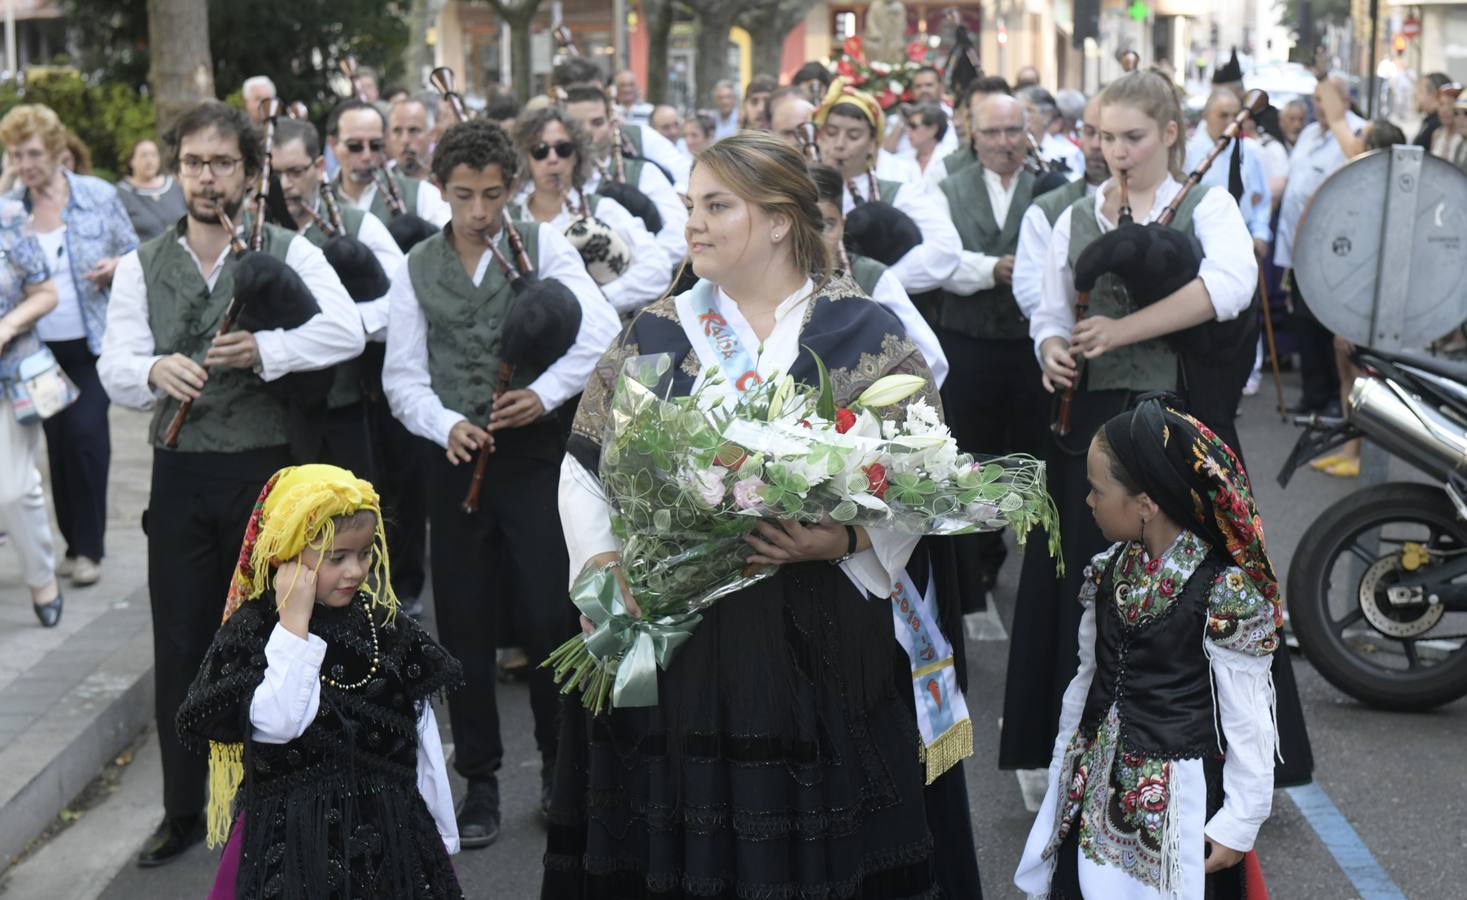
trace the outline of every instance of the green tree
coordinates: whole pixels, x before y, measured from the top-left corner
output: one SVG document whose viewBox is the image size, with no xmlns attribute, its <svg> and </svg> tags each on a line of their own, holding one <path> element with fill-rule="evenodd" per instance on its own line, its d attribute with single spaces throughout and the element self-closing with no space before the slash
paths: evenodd
<svg viewBox="0 0 1467 900">
<path fill-rule="evenodd" d="M 115 82 L 88 84 L 73 68 L 27 68 L 23 89 L 18 91 L 13 82 L 0 86 L 0 117 L 18 103 L 40 103 L 54 110 L 62 121 L 73 129 L 90 150 L 94 165 L 94 173 L 110 180 L 125 171 L 124 159 L 136 140 L 155 135 L 156 127 L 153 99 L 129 86 Z"/>
<path fill-rule="evenodd" d="M 1301 45 L 1309 45 L 1313 43 L 1313 32 L 1329 24 L 1344 25 L 1350 21 L 1352 9 L 1350 0 L 1283 0 L 1281 21 L 1284 26 L 1299 31 Z"/>
<path fill-rule="evenodd" d="M 666 103 L 668 82 L 668 45 L 671 30 L 676 18 L 678 3 L 674 0 L 641 0 L 641 10 L 646 22 L 648 38 L 648 51 L 646 89 L 646 100 L 654 105 Z"/>
<path fill-rule="evenodd" d="M 779 77 L 785 37 L 800 23 L 804 21 L 815 0 L 752 0 L 743 5 L 738 22 L 749 32 L 751 39 L 752 72 L 756 74 L 763 74 Z"/>
<path fill-rule="evenodd" d="M 402 75 L 402 60 L 409 36 L 408 0 L 254 0 L 208 0 L 209 43 L 215 50 L 213 72 L 216 89 L 226 97 L 238 91 L 245 77 L 262 74 L 272 77 L 283 101 L 303 100 L 321 115 L 342 98 L 333 89 L 337 61 L 349 55 L 378 70 L 385 84 Z M 76 27 L 76 45 L 85 48 L 76 62 L 89 79 L 116 80 L 139 88 L 146 83 L 149 64 L 148 0 L 64 0 L 69 21 Z"/>
<path fill-rule="evenodd" d="M 511 85 L 518 100 L 523 104 L 534 93 L 531 69 L 531 26 L 542 0 L 487 0 L 503 23 L 509 24 L 510 33 Z"/>
</svg>

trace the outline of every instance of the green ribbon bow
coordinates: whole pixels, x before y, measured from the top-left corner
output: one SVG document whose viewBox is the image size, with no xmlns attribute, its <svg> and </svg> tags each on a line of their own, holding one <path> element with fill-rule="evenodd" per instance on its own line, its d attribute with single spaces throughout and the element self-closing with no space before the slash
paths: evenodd
<svg viewBox="0 0 1467 900">
<path fill-rule="evenodd" d="M 656 705 L 658 701 L 657 668 L 667 669 L 676 652 L 692 635 L 702 615 L 692 613 L 649 620 L 633 616 L 627 610 L 614 564 L 585 570 L 571 588 L 571 601 L 595 626 L 594 632 L 584 638 L 587 650 L 601 665 L 615 667 L 616 674 L 611 696 L 613 707 L 640 707 Z"/>
</svg>

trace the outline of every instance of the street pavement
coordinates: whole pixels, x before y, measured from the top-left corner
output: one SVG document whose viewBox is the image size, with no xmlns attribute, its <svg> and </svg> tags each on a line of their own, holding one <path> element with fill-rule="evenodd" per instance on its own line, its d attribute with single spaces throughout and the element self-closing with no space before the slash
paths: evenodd
<svg viewBox="0 0 1467 900">
<path fill-rule="evenodd" d="M 1273 898 L 1334 898 L 1456 900 L 1467 896 L 1467 796 L 1461 775 L 1459 742 L 1467 741 L 1467 700 L 1419 715 L 1368 709 L 1327 685 L 1297 653 L 1295 664 L 1316 758 L 1316 790 L 1294 795 L 1276 792 L 1272 816 L 1260 835 L 1258 849 Z M 132 746 L 127 764 L 109 773 L 96 803 L 4 875 L 0 896 L 52 900 L 196 900 L 207 894 L 217 857 L 200 845 L 166 868 L 143 871 L 130 861 L 161 815 L 156 743 L 147 731 Z M 976 752 L 965 764 L 985 897 L 1018 898 L 1010 880 L 1032 820 L 1015 775 L 995 768 L 1008 641 L 1000 639 L 969 642 L 970 706 L 975 726 Z M 500 840 L 488 849 L 463 852 L 454 861 L 467 897 L 506 900 L 537 897 L 544 832 L 537 813 L 539 756 L 533 745 L 527 691 L 521 684 L 500 687 L 506 757 L 502 774 L 504 825 Z M 1246 399 L 1239 428 L 1276 564 L 1283 576 L 1297 541 L 1321 510 L 1351 492 L 1356 484 L 1304 470 L 1284 492 L 1273 479 L 1298 434 L 1274 413 L 1272 385 L 1266 381 L 1261 395 Z M 0 684 L 13 667 L 7 657 L 32 642 L 55 639 L 29 621 L 12 554 L 0 553 L 0 609 L 21 609 L 25 614 L 0 614 Z M 122 447 L 124 477 L 114 476 L 114 532 L 136 533 L 136 508 L 146 491 L 146 450 Z M 1013 555 L 995 595 L 1002 623 L 1011 622 L 1017 566 Z M 108 565 L 115 596 L 127 574 L 141 587 L 142 573 L 135 564 Z M 1392 473 L 1396 478 L 1417 477 L 1399 466 Z M 464 785 L 454 776 L 457 795 Z"/>
</svg>

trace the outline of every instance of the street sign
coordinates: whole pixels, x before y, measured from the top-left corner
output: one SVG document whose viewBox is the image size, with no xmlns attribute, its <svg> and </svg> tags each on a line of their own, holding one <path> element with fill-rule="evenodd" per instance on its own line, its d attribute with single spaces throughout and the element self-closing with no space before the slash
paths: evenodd
<svg viewBox="0 0 1467 900">
<path fill-rule="evenodd" d="M 1421 25 L 1419 20 L 1408 17 L 1401 24 L 1400 34 L 1409 39 L 1414 39 L 1420 36 L 1421 29 Z"/>
<path fill-rule="evenodd" d="M 1355 344 L 1387 350 L 1422 348 L 1467 320 L 1467 174 L 1414 146 L 1399 145 L 1363 155 L 1329 176 L 1314 194 L 1296 231 L 1293 257 L 1295 278 L 1311 310 L 1328 329 Z"/>
</svg>

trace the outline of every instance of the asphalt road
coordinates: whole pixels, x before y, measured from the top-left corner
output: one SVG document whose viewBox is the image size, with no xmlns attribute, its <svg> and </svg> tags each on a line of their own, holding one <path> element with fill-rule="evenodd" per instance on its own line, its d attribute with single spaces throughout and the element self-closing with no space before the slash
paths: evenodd
<svg viewBox="0 0 1467 900">
<path fill-rule="evenodd" d="M 1344 868 L 1369 875 L 1358 853 L 1337 860 L 1316 831 L 1329 823 L 1307 818 L 1289 795 L 1276 793 L 1273 815 L 1260 835 L 1258 847 L 1272 898 L 1408 898 L 1424 900 L 1457 900 L 1467 896 L 1467 794 L 1461 774 L 1462 743 L 1467 742 L 1467 700 L 1424 714 L 1404 714 L 1365 708 L 1330 687 L 1296 654 L 1296 667 L 1316 760 L 1316 781 L 1383 871 L 1384 881 L 1357 887 Z M 975 723 L 976 755 L 965 762 L 986 897 L 1019 897 L 1009 881 L 1031 822 L 1014 775 L 995 768 L 1007 641 L 970 643 L 970 705 Z M 502 774 L 504 829 L 496 846 L 462 853 L 455 861 L 467 897 L 503 900 L 537 897 L 544 835 L 538 816 L 538 756 L 532 744 L 527 692 L 521 685 L 501 688 L 506 760 Z M 1356 485 L 1305 470 L 1284 493 L 1273 480 L 1297 433 L 1272 412 L 1272 384 L 1261 395 L 1246 399 L 1240 427 L 1276 565 L 1284 574 L 1298 539 L 1322 509 L 1350 492 Z M 169 867 L 144 872 L 125 863 L 100 896 L 109 900 L 195 900 L 207 894 L 216 858 L 200 846 Z M 157 822 L 151 815 L 132 818 L 133 826 L 109 834 L 106 839 L 138 846 Z M 1017 566 L 1012 561 L 996 596 L 1003 622 L 1010 622 Z M 124 779 L 146 777 L 144 771 L 124 775 Z"/>
</svg>

